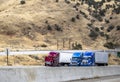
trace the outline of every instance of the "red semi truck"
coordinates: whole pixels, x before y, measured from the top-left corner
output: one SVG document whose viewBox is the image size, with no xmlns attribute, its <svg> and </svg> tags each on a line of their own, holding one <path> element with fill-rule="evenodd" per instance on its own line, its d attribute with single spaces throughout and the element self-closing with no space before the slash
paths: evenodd
<svg viewBox="0 0 120 82">
<path fill-rule="evenodd" d="M 59 55 L 61 55 L 57 52 L 51 52 L 48 54 L 49 55 L 45 57 L 45 66 L 58 66 L 59 65 L 58 62 L 59 64 L 58 58 L 59 60 Z"/>
<path fill-rule="evenodd" d="M 56 52 L 51 52 L 48 54 L 49 55 L 45 57 L 45 66 L 63 66 L 67 65 L 68 66 L 70 64 L 71 60 L 70 60 L 72 57 L 72 53 L 68 53 L 60 52 L 62 53 Z"/>
</svg>

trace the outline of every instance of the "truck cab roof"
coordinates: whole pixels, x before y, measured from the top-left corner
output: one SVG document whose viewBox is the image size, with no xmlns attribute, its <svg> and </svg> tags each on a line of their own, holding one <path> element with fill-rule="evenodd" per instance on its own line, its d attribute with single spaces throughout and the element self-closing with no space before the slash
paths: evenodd
<svg viewBox="0 0 120 82">
<path fill-rule="evenodd" d="M 50 52 L 48 56 L 53 56 L 51 57 L 59 56 L 59 52 Z"/>
<path fill-rule="evenodd" d="M 83 53 L 84 52 L 77 52 L 73 53 L 73 56 L 71 57 L 82 57 Z"/>
<path fill-rule="evenodd" d="M 84 54 L 83 52 L 83 57 L 89 57 L 94 56 L 95 53 L 93 52 L 85 52 Z"/>
</svg>

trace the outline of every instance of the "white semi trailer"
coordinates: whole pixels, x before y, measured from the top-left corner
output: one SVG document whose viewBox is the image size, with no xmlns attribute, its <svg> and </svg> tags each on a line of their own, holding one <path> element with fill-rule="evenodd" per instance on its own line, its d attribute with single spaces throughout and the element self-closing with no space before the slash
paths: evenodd
<svg viewBox="0 0 120 82">
<path fill-rule="evenodd" d="M 108 65 L 108 57 L 109 53 L 107 52 L 95 52 L 95 64 L 99 66 L 100 65 Z"/>
<path fill-rule="evenodd" d="M 70 53 L 60 52 L 59 64 L 63 66 L 67 65 L 68 66 L 71 62 L 72 57 L 73 53 Z"/>
</svg>

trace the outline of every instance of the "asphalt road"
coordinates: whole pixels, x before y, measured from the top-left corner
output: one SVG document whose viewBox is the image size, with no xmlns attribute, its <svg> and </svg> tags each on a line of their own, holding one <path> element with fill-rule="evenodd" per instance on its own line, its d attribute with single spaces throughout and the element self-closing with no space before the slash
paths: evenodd
<svg viewBox="0 0 120 82">
<path fill-rule="evenodd" d="M 81 79 L 70 81 L 64 81 L 67 82 L 120 82 L 120 75 L 116 76 L 110 76 L 102 77 L 98 77 L 89 79 L 85 79 L 79 80 Z"/>
</svg>

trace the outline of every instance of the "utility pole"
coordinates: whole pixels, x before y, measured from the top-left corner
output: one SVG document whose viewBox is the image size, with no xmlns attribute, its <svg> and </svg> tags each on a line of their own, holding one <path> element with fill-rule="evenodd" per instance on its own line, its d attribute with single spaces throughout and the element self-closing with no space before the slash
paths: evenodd
<svg viewBox="0 0 120 82">
<path fill-rule="evenodd" d="M 69 38 L 69 49 L 71 49 L 71 38 Z"/>
<path fill-rule="evenodd" d="M 63 50 L 65 47 L 65 38 L 63 38 Z"/>
<path fill-rule="evenodd" d="M 6 52 L 7 58 L 7 65 L 9 65 L 9 50 L 10 49 L 6 48 Z"/>
<path fill-rule="evenodd" d="M 58 44 L 59 40 L 57 39 L 57 49 L 58 51 L 59 43 Z"/>
</svg>

